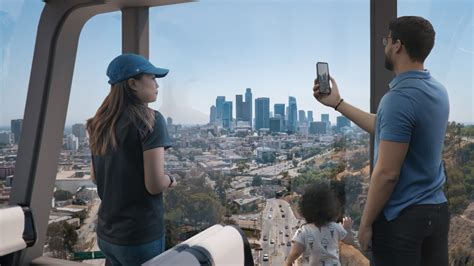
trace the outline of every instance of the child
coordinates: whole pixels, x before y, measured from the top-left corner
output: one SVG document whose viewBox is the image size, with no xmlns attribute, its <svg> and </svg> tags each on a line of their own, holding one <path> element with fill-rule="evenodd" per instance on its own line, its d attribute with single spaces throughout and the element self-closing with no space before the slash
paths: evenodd
<svg viewBox="0 0 474 266">
<path fill-rule="evenodd" d="M 339 253 L 339 241 L 349 244 L 353 244 L 353 233 L 351 229 L 353 222 L 351 218 L 347 217 L 343 218 L 342 225 L 335 222 L 339 215 L 341 206 L 335 194 L 327 182 L 317 182 L 306 190 L 300 202 L 300 208 L 303 216 L 307 223 L 297 230 L 293 238 L 290 253 L 284 265 L 291 266 L 295 260 L 303 254 L 304 262 L 310 265 L 333 266 L 340 266 Z"/>
</svg>

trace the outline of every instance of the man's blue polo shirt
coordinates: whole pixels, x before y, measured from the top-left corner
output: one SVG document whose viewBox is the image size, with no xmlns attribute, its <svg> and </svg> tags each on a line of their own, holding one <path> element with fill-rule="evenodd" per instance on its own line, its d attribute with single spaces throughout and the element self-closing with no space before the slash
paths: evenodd
<svg viewBox="0 0 474 266">
<path fill-rule="evenodd" d="M 443 191 L 443 186 L 446 179 L 442 162 L 442 151 L 449 113 L 449 101 L 447 92 L 443 85 L 430 76 L 429 71 L 407 71 L 396 76 L 389 84 L 390 90 L 382 97 L 377 113 L 375 138 L 374 161 L 376 165 L 378 154 L 378 148 L 380 140 L 403 143 L 409 143 L 407 154 L 402 166 L 398 182 L 383 211 L 388 221 L 397 218 L 402 210 L 411 205 L 430 204 L 439 204 L 447 201 Z"/>
</svg>

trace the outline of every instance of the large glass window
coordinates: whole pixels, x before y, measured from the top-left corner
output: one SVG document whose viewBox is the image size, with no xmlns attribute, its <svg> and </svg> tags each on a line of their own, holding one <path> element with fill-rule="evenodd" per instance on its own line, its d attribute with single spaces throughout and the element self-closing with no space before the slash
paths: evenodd
<svg viewBox="0 0 474 266">
<path fill-rule="evenodd" d="M 171 69 L 167 77 L 159 80 L 159 99 L 149 106 L 160 111 L 166 118 L 175 147 L 166 154 L 166 170 L 178 179 L 180 185 L 166 194 L 167 248 L 216 223 L 238 224 L 246 233 L 253 248 L 254 261 L 261 263 L 268 256 L 274 265 L 281 265 L 290 248 L 288 244 L 295 231 L 303 222 L 297 204 L 306 186 L 319 179 L 345 181 L 345 213 L 350 215 L 358 222 L 362 210 L 369 172 L 369 136 L 335 111 L 316 102 L 312 95 L 317 62 L 328 62 L 330 75 L 337 80 L 341 92 L 346 101 L 369 111 L 369 0 L 332 2 L 326 1 L 206 1 L 150 9 L 150 59 L 154 64 Z M 121 12 L 96 16 L 84 26 L 80 38 L 56 181 L 44 255 L 69 259 L 88 258 L 87 252 L 98 250 L 95 235 L 97 209 L 100 203 L 90 177 L 90 153 L 84 126 L 86 119 L 91 118 L 109 91 L 105 71 L 110 60 L 121 52 Z M 14 4 L 12 0 L 0 6 L 2 39 L 1 124 L 5 131 L 15 132 L 17 123 L 10 120 L 22 119 L 33 53 L 36 28 L 44 3 Z M 11 144 L 2 146 L 1 163 L 8 164 L 16 146 Z M 1 178 L 3 191 L 8 191 L 11 180 Z M 13 61 L 26 63 L 13 68 Z"/>
<path fill-rule="evenodd" d="M 358 221 L 365 201 L 364 195 L 369 173 L 369 136 L 332 109 L 320 104 L 311 96 L 317 61 L 328 62 L 330 75 L 336 78 L 344 99 L 365 110 L 369 111 L 369 29 L 369 1 L 249 1 L 202 1 L 196 3 L 152 9 L 150 16 L 150 57 L 152 62 L 171 69 L 169 75 L 160 82 L 159 100 L 151 105 L 169 118 L 168 128 L 173 137 L 175 146 L 167 155 L 167 169 L 179 179 L 180 186 L 167 193 L 167 225 L 172 226 L 168 236 L 169 243 L 174 244 L 216 222 L 235 223 L 244 229 L 253 247 L 255 262 L 264 263 L 268 259 L 275 265 L 281 265 L 290 248 L 287 244 L 291 240 L 302 217 L 298 209 L 298 201 L 305 188 L 318 179 L 345 181 L 345 212 Z M 192 210 L 202 206 L 210 206 L 203 215 Z"/>
<path fill-rule="evenodd" d="M 100 204 L 96 186 L 91 180 L 90 169 L 91 155 L 88 136 L 86 132 L 86 120 L 94 116 L 97 110 L 109 92 L 110 86 L 107 82 L 106 70 L 109 63 L 112 59 L 121 53 L 121 11 L 97 16 L 88 21 L 81 32 L 81 36 L 78 47 L 74 74 L 72 83 L 63 139 L 63 144 L 60 155 L 53 197 L 53 206 L 50 213 L 46 244 L 43 255 L 64 259 L 81 260 L 88 263 L 86 259 L 94 257 L 101 257 L 100 253 L 93 253 L 100 250 L 97 244 L 96 233 L 97 215 Z M 97 259 L 88 262 L 98 262 Z"/>
<path fill-rule="evenodd" d="M 167 127 L 175 145 L 166 154 L 166 170 L 178 179 L 179 185 L 165 194 L 167 239 L 168 248 L 216 223 L 237 224 L 243 229 L 250 241 L 255 262 L 281 265 L 290 248 L 288 242 L 303 221 L 297 203 L 306 186 L 319 179 L 344 183 L 345 193 L 340 198 L 345 204 L 344 212 L 354 218 L 356 230 L 364 206 L 369 176 L 369 135 L 331 109 L 316 102 L 312 95 L 313 80 L 316 76 L 316 62 L 328 62 L 330 75 L 338 81 L 340 91 L 345 100 L 364 110 L 369 111 L 370 0 L 334 1 L 317 0 L 313 1 L 205 0 L 191 3 L 150 8 L 150 60 L 157 65 L 171 70 L 167 77 L 159 80 L 159 98 L 150 107 L 160 111 L 167 119 Z M 99 199 L 90 178 L 90 153 L 84 125 L 87 118 L 92 117 L 109 90 L 105 73 L 108 63 L 121 52 L 121 12 L 96 16 L 84 26 L 80 38 L 64 135 L 48 228 L 45 256 L 82 260 L 90 255 L 84 252 L 98 251 L 95 235 Z M 474 193 L 474 168 L 473 19 L 473 2 L 466 0 L 442 0 L 420 1 L 398 0 L 398 15 L 416 15 L 430 19 L 436 31 L 436 44 L 425 64 L 435 78 L 445 85 L 449 93 L 451 109 L 443 156 L 445 160 L 448 178 L 446 189 L 452 214 L 449 249 L 452 263 L 464 263 L 472 252 L 473 235 L 472 216 Z M 4 0 L 0 4 L 0 206 L 8 203 L 15 168 L 38 22 L 45 2 Z M 344 249 L 340 257 L 344 260 L 368 262 L 358 253 L 349 257 Z"/>
<path fill-rule="evenodd" d="M 446 1 L 442 0 L 422 1 L 407 1 L 401 0 L 398 5 L 399 16 L 415 15 L 424 17 L 432 23 L 436 33 L 435 45 L 430 55 L 425 62 L 425 66 L 437 80 L 445 86 L 449 94 L 450 106 L 449 124 L 447 130 L 443 157 L 447 171 L 447 182 L 445 186 L 445 191 L 447 195 L 452 216 L 451 220 L 449 242 L 450 262 L 454 265 L 463 265 L 472 259 L 473 242 L 474 238 L 472 223 L 472 214 L 474 195 L 474 97 L 473 91 L 474 85 L 473 75 L 474 71 L 474 40 L 473 14 L 474 6 L 472 1 Z"/>
<path fill-rule="evenodd" d="M 36 30 L 44 3 L 36 1 L 27 4 L 22 1 L 7 0 L 0 2 L 0 206 L 7 205 L 9 201 L 15 168 L 16 160 L 22 127 L 32 60 L 36 35 Z"/>
</svg>

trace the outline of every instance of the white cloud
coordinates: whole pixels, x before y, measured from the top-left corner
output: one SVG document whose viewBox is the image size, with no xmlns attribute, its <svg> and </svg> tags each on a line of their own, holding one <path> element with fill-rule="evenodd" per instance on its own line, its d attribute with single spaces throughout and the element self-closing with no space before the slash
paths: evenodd
<svg viewBox="0 0 474 266">
<path fill-rule="evenodd" d="M 459 50 L 466 53 L 474 54 L 474 51 L 465 49 L 463 48 L 458 47 L 458 51 Z"/>
</svg>

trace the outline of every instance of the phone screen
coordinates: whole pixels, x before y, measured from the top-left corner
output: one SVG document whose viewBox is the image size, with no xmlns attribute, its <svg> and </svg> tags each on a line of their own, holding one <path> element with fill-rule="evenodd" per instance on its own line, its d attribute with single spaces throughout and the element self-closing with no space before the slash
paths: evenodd
<svg viewBox="0 0 474 266">
<path fill-rule="evenodd" d="M 320 93 L 326 94 L 330 94 L 329 73 L 328 64 L 326 63 L 318 62 L 317 65 L 317 76 L 320 86 Z"/>
</svg>

